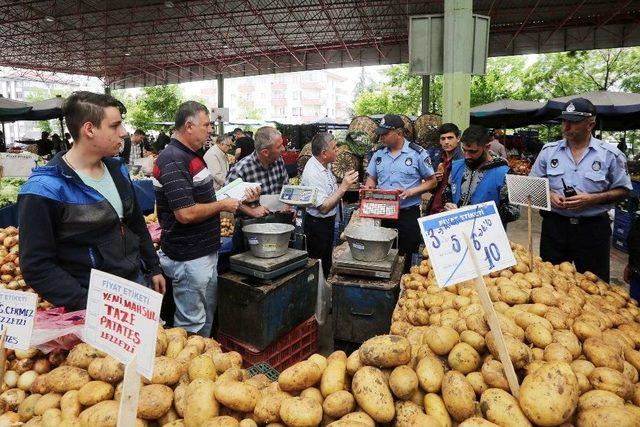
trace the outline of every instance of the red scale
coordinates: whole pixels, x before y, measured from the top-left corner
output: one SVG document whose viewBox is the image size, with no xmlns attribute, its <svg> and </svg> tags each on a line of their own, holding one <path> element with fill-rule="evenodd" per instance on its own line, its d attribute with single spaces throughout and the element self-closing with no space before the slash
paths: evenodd
<svg viewBox="0 0 640 427">
<path fill-rule="evenodd" d="M 359 216 L 363 218 L 390 219 L 398 219 L 400 205 L 399 190 L 365 189 L 360 189 L 360 205 Z"/>
</svg>

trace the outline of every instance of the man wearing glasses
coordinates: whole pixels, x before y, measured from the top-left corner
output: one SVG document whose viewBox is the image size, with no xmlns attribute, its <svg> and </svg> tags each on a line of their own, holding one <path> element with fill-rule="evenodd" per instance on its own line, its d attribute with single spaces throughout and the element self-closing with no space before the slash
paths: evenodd
<svg viewBox="0 0 640 427">
<path fill-rule="evenodd" d="M 203 156 L 208 169 L 213 176 L 214 189 L 217 191 L 224 185 L 225 179 L 229 169 L 229 165 L 228 158 L 226 153 L 230 150 L 232 143 L 232 138 L 228 135 L 221 135 L 217 137 L 216 142 Z"/>
<path fill-rule="evenodd" d="M 540 246 L 540 255 L 543 260 L 556 264 L 566 261 L 573 262 L 578 272 L 590 271 L 604 281 L 609 282 L 610 272 L 610 241 L 611 231 L 608 213 L 615 203 L 627 197 L 632 187 L 627 168 L 625 155 L 613 145 L 593 137 L 592 132 L 596 124 L 596 109 L 588 99 L 576 98 L 567 103 L 560 118 L 562 122 L 563 140 L 545 144 L 529 175 L 548 178 L 550 189 L 551 211 L 539 211 L 543 217 Z"/>
</svg>

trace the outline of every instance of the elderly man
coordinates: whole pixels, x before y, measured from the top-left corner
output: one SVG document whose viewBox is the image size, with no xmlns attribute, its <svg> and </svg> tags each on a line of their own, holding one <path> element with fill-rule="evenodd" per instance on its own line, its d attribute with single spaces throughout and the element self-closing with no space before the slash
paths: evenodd
<svg viewBox="0 0 640 427">
<path fill-rule="evenodd" d="M 231 147 L 232 143 L 231 137 L 227 135 L 219 135 L 216 139 L 216 143 L 210 148 L 206 152 L 203 157 L 207 165 L 207 167 L 213 176 L 214 188 L 217 191 L 223 186 L 229 169 L 229 163 L 227 153 Z"/>
<path fill-rule="evenodd" d="M 260 183 L 260 194 L 275 195 L 280 194 L 282 187 L 290 181 L 281 155 L 284 150 L 282 135 L 274 128 L 265 126 L 258 129 L 255 134 L 255 149 L 252 153 L 235 164 L 229 171 L 225 184 L 229 183 L 240 177 L 245 182 Z M 239 206 L 240 220 L 250 218 L 260 218 L 270 213 L 266 207 L 260 205 L 255 194 Z M 243 234 L 240 227 L 236 225 L 233 240 L 234 252 L 238 253 L 247 250 Z"/>
<path fill-rule="evenodd" d="M 329 164 L 335 161 L 337 144 L 333 135 L 327 132 L 319 132 L 312 138 L 311 145 L 313 155 L 306 164 L 302 176 L 301 185 L 317 188 L 317 197 L 314 205 L 307 208 L 304 220 L 304 229 L 307 240 L 307 248 L 310 257 L 322 260 L 323 273 L 327 278 L 332 264 L 332 256 L 335 218 L 338 208 L 338 204 L 350 186 L 358 182 L 358 172 L 353 170 L 347 172 L 338 187 L 335 177 L 329 168 Z"/>
<path fill-rule="evenodd" d="M 173 325 L 182 327 L 189 332 L 207 336 L 211 334 L 217 298 L 217 262 L 220 243 L 220 211 L 235 212 L 239 204 L 238 200 L 229 198 L 221 201 L 216 200 L 212 177 L 202 157 L 197 154 L 206 141 L 212 129 L 207 108 L 198 102 L 189 101 L 180 105 L 176 114 L 175 135 L 156 160 L 153 176 L 158 210 L 158 218 L 162 229 L 161 240 L 160 261 L 165 274 L 172 279 L 176 311 Z"/>
<path fill-rule="evenodd" d="M 626 198 L 632 188 L 625 155 L 613 145 L 595 138 L 591 134 L 596 122 L 596 109 L 588 99 L 576 98 L 567 103 L 561 116 L 564 140 L 545 144 L 529 175 L 548 178 L 550 188 L 551 212 L 539 211 L 543 217 L 540 246 L 540 255 L 543 260 L 558 264 L 564 261 L 574 262 L 578 272 L 590 271 L 608 283 L 610 275 L 610 241 L 611 229 L 607 212 L 619 201 Z"/>
</svg>

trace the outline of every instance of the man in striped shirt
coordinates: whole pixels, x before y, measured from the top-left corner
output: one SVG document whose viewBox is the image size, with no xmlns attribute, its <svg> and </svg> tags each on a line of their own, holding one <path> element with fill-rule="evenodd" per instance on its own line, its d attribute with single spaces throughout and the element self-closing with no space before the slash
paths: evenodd
<svg viewBox="0 0 640 427">
<path fill-rule="evenodd" d="M 153 176 L 159 221 L 162 229 L 159 257 L 164 272 L 172 281 L 176 309 L 174 325 L 204 336 L 211 336 L 217 293 L 217 261 L 220 244 L 220 211 L 235 213 L 240 201 L 234 199 L 216 200 L 212 177 L 203 158 L 197 153 L 203 146 L 212 130 L 207 107 L 194 101 L 189 101 L 180 105 L 176 114 L 174 137 L 160 154 L 155 162 Z"/>
</svg>

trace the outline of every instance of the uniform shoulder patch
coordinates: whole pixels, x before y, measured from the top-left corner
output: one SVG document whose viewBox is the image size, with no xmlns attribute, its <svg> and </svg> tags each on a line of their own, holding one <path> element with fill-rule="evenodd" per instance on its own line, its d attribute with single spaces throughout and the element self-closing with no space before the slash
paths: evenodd
<svg viewBox="0 0 640 427">
<path fill-rule="evenodd" d="M 409 147 L 415 151 L 419 153 L 422 153 L 424 150 L 424 148 L 419 145 L 415 143 L 411 142 L 410 144 L 409 142 Z"/>
<path fill-rule="evenodd" d="M 553 147 L 557 147 L 560 141 L 553 141 L 555 142 L 550 142 L 543 144 L 542 150 L 544 150 Z"/>
</svg>

